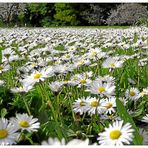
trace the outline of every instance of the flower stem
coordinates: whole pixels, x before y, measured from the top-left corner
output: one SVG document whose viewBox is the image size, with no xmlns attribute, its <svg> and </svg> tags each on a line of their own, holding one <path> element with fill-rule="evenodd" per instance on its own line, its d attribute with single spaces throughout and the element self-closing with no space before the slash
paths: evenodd
<svg viewBox="0 0 148 148">
<path fill-rule="evenodd" d="M 23 100 L 26 108 L 29 115 L 31 115 L 31 112 L 29 108 L 28 104 L 23 96 Z"/>
</svg>

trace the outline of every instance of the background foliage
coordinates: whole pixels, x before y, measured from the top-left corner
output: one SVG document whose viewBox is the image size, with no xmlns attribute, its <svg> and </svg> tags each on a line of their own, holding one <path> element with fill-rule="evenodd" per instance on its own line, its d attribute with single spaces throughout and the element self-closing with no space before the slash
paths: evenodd
<svg viewBox="0 0 148 148">
<path fill-rule="evenodd" d="M 18 3 L 0 3 L 0 26 L 19 26 L 38 27 L 61 26 L 85 26 L 112 25 L 147 25 L 148 20 L 147 15 L 148 17 L 148 4 L 146 3 L 139 4 L 135 3 L 126 4 L 114 3 L 60 3 L 30 3 L 26 4 Z"/>
</svg>

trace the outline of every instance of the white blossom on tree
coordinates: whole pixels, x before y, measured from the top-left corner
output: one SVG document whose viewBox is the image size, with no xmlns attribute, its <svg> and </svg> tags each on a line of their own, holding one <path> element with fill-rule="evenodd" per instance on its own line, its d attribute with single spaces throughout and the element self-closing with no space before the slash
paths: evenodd
<svg viewBox="0 0 148 148">
<path fill-rule="evenodd" d="M 24 11 L 25 9 L 26 4 L 20 3 L 0 3 L 0 20 L 8 25 L 10 22 L 14 20 L 16 16 L 18 16 L 19 13 Z"/>
<path fill-rule="evenodd" d="M 110 15 L 107 20 L 106 23 L 109 25 L 133 25 L 141 21 L 147 22 L 148 20 L 148 12 L 146 6 L 140 5 L 142 4 L 130 3 L 126 3 L 124 4 L 118 5 L 116 10 L 112 9 L 110 13 Z"/>
</svg>

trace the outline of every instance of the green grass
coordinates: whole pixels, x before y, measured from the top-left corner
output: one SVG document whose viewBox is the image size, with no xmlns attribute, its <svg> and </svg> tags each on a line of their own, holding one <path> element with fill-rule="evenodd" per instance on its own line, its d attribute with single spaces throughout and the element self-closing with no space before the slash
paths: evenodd
<svg viewBox="0 0 148 148">
<path fill-rule="evenodd" d="M 5 85 L 0 87 L 0 110 L 1 108 L 0 116 L 8 119 L 15 116 L 16 113 L 27 113 L 37 118 L 41 124 L 40 128 L 35 134 L 34 132 L 30 133 L 24 132 L 21 140 L 19 144 L 40 144 L 41 142 L 49 137 L 56 137 L 59 139 L 65 138 L 66 141 L 76 138 L 82 139 L 89 138 L 91 143 L 97 142 L 98 133 L 103 132 L 107 126 L 114 121 L 111 119 L 104 120 L 100 118 L 100 114 L 95 114 L 91 116 L 86 113 L 82 115 L 77 114 L 73 112 L 73 105 L 74 101 L 81 97 L 85 97 L 89 96 L 98 98 L 102 99 L 106 98 L 84 91 L 88 88 L 85 86 L 79 88 L 76 86 L 70 86 L 65 84 L 60 91 L 56 92 L 52 91 L 49 87 L 49 83 L 56 81 L 70 80 L 71 76 L 88 71 L 92 71 L 93 73 L 92 80 L 99 76 L 103 76 L 108 75 L 113 76 L 115 79 L 116 90 L 115 93 L 117 107 L 115 113 L 113 113 L 113 116 L 118 116 L 126 122 L 130 122 L 132 126 L 135 131 L 134 136 L 133 145 L 141 145 L 142 141 L 139 132 L 140 124 L 138 124 L 143 116 L 147 113 L 148 103 L 147 98 L 147 94 L 136 102 L 136 103 L 129 99 L 127 104 L 125 105 L 117 98 L 123 98 L 127 89 L 129 89 L 133 87 L 138 88 L 141 92 L 143 88 L 147 88 L 147 83 L 146 78 L 148 77 L 147 73 L 148 65 L 142 66 L 143 67 L 138 66 L 139 59 L 135 58 L 126 60 L 121 68 L 114 69 L 111 73 L 108 68 L 102 68 L 102 64 L 106 58 L 96 59 L 95 61 L 91 60 L 92 64 L 97 62 L 97 65 L 93 67 L 84 65 L 66 74 L 56 74 L 53 76 L 48 78 L 44 81 L 40 81 L 35 84 L 32 91 L 25 93 L 17 93 L 15 94 L 10 91 L 11 88 L 16 87 L 22 85 L 19 81 L 22 75 L 17 73 L 17 69 L 27 63 L 30 58 L 26 55 L 25 59 L 19 61 L 15 61 L 10 63 L 12 69 L 1 74 L 0 75 L 0 80 L 5 80 Z M 111 49 L 114 53 L 110 56 L 119 56 L 126 55 L 131 56 L 135 54 L 134 48 L 130 48 L 126 50 L 124 50 L 118 47 L 110 48 L 102 48 L 102 51 L 108 53 Z M 128 26 L 87 26 L 82 28 L 100 28 L 98 29 L 117 28 L 125 29 L 129 27 Z M 88 51 L 84 48 L 77 48 L 75 55 L 76 54 L 81 56 Z M 58 51 L 65 51 L 65 45 L 63 44 L 58 46 L 54 46 L 54 49 Z M 41 43 L 29 50 L 31 51 L 40 48 L 45 48 L 45 43 L 41 44 Z M 17 42 L 13 45 L 18 56 L 22 53 L 17 50 L 19 45 Z M 60 57 L 65 54 L 58 53 L 51 56 L 55 57 Z M 135 81 L 135 84 L 129 84 L 128 77 Z M 47 66 L 53 65 L 55 61 L 48 61 Z M 146 51 L 139 47 L 138 53 L 143 53 Z M 50 51 L 48 55 L 40 56 L 44 59 L 50 57 Z M 137 42 L 138 36 L 136 33 L 134 43 Z M 141 55 L 140 59 L 141 58 L 146 58 L 146 55 Z M 68 45 L 72 46 L 76 44 L 73 42 Z M 70 28 L 80 28 L 82 26 L 72 27 Z M 94 43 L 96 47 L 100 48 L 98 44 Z M 25 75 L 29 75 L 33 72 L 31 71 Z M 129 110 L 133 112 L 132 114 L 128 114 Z M 128 37 L 123 39 L 128 42 Z M 63 60 L 62 64 L 67 63 Z M 91 42 L 95 41 L 92 38 Z M 85 50 L 82 53 L 81 50 Z M 85 42 L 85 38 L 84 40 L 83 45 Z M 2 57 L 0 55 L 0 60 Z"/>
</svg>

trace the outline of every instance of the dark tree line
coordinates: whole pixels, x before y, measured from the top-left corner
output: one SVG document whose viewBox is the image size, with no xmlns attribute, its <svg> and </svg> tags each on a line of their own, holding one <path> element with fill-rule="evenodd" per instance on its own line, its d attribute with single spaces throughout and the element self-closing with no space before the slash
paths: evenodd
<svg viewBox="0 0 148 148">
<path fill-rule="evenodd" d="M 148 10 L 147 8 L 148 4 L 142 4 L 132 3 L 128 4 L 114 3 L 30 3 L 26 4 L 18 3 L 1 3 L 0 6 L 0 20 L 1 24 L 24 26 L 44 27 L 53 26 L 86 26 L 93 25 L 91 26 L 105 25 L 131 25 L 147 23 Z"/>
<path fill-rule="evenodd" d="M 116 7 L 116 6 L 120 4 L 113 3 L 111 4 L 102 4 L 104 3 L 99 4 L 81 3 L 54 3 L 56 4 L 50 3 L 46 3 L 48 4 L 31 4 L 27 6 L 27 10 L 28 16 L 31 16 L 31 19 L 26 21 L 32 24 L 30 25 L 37 26 L 66 26 L 64 25 L 68 26 L 73 25 L 71 26 L 79 25 L 77 26 L 94 25 L 103 25 L 105 24 L 104 20 L 109 16 L 109 13 L 111 9 Z M 36 10 L 37 8 L 38 10 L 38 11 Z"/>
</svg>

